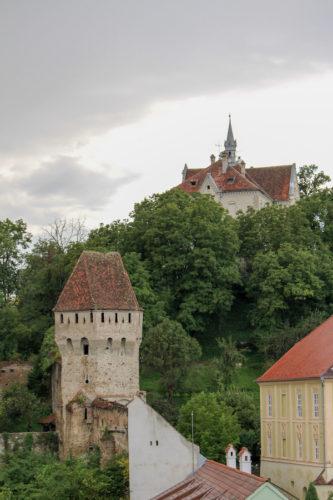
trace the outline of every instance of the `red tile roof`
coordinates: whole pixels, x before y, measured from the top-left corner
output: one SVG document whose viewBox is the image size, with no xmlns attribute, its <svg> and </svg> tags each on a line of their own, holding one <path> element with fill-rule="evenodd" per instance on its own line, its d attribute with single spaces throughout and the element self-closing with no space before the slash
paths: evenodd
<svg viewBox="0 0 333 500">
<path fill-rule="evenodd" d="M 207 175 L 210 174 L 218 188 L 223 192 L 248 191 L 261 191 L 269 198 L 279 201 L 289 201 L 289 193 L 290 179 L 293 165 L 281 166 L 276 166 L 257 168 L 247 168 L 243 176 L 240 165 L 236 165 L 228 168 L 226 173 L 222 173 L 222 163 L 220 159 L 213 164 L 201 169 L 188 169 L 185 180 L 177 187 L 187 192 L 198 192 Z"/>
<path fill-rule="evenodd" d="M 115 252 L 109 253 L 90 252 L 84 251 L 81 255 L 73 271 L 60 295 L 54 310 L 57 311 L 71 311 L 90 310 L 94 309 L 101 310 L 138 310 L 140 309 L 133 289 L 119 253 Z"/>
<path fill-rule="evenodd" d="M 327 320 L 298 342 L 271 367 L 262 376 L 257 379 L 258 382 L 265 382 L 295 380 L 318 378 L 322 376 L 333 377 L 333 371 L 330 370 L 333 366 L 333 315 L 327 319 Z"/>
<path fill-rule="evenodd" d="M 253 180 L 259 185 L 270 195 L 272 199 L 279 201 L 288 201 L 289 197 L 290 179 L 293 165 L 287 165 L 283 166 L 275 166 L 256 168 L 252 168 L 246 169 L 246 173 L 247 177 Z"/>
<path fill-rule="evenodd" d="M 219 499 L 228 500 L 244 500 L 250 495 L 258 489 L 261 485 L 267 481 L 266 479 L 231 468 L 211 460 L 207 460 L 194 474 L 161 494 L 155 497 L 155 500 L 173 500 L 184 499 L 191 500 L 200 499 L 215 500 Z"/>
<path fill-rule="evenodd" d="M 100 398 L 95 398 L 92 403 L 91 405 L 96 408 L 109 410 L 112 409 L 116 409 L 121 410 L 127 412 L 127 410 L 126 406 L 119 403 L 115 401 L 110 401 Z"/>
</svg>

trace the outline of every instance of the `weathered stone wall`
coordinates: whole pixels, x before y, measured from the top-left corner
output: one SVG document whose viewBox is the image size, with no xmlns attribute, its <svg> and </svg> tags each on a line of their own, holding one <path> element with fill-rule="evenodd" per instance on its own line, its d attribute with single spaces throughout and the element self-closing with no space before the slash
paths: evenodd
<svg viewBox="0 0 333 500">
<path fill-rule="evenodd" d="M 32 449 L 37 452 L 49 452 L 58 453 L 58 434 L 55 432 L 21 432 L 19 433 L 4 433 L 0 434 L 0 455 L 3 455 L 7 451 L 15 451 L 23 448 Z"/>
<path fill-rule="evenodd" d="M 112 454 L 113 447 L 116 451 L 127 450 L 127 431 L 125 440 L 113 437 L 114 444 L 108 446 L 105 439 L 101 440 L 99 428 L 99 410 L 90 408 L 96 398 L 127 404 L 139 391 L 139 349 L 142 337 L 142 311 L 80 311 L 76 312 L 56 312 L 55 317 L 55 339 L 61 354 L 61 364 L 53 372 L 53 407 L 56 417 L 56 424 L 60 434 L 60 442 L 61 456 L 82 454 L 94 445 L 100 446 L 102 453 L 105 447 L 105 454 Z M 117 425 L 117 413 L 112 409 L 102 410 L 110 415 L 103 420 L 108 423 L 104 434 Z M 89 423 L 85 417 L 86 409 L 89 413 Z"/>
</svg>

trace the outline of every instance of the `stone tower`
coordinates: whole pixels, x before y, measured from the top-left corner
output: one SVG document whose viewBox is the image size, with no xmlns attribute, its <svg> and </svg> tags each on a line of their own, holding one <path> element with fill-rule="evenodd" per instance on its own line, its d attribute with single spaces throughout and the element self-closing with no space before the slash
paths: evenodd
<svg viewBox="0 0 333 500">
<path fill-rule="evenodd" d="M 96 445 L 109 448 L 108 453 L 125 450 L 127 446 L 127 403 L 139 394 L 139 349 L 141 341 L 143 313 L 139 306 L 128 276 L 124 268 L 121 257 L 118 253 L 83 252 L 65 286 L 54 309 L 55 319 L 55 339 L 61 355 L 61 364 L 58 365 L 53 382 L 53 403 L 57 429 L 59 431 L 62 455 L 77 455 Z M 110 438 L 109 443 L 104 438 L 107 434 Z"/>
<path fill-rule="evenodd" d="M 224 142 L 225 150 L 226 154 L 227 152 L 228 161 L 229 165 L 235 165 L 236 163 L 236 154 L 237 142 L 234 138 L 233 133 L 231 121 L 231 115 L 229 115 L 229 123 L 227 137 L 226 141 Z"/>
</svg>

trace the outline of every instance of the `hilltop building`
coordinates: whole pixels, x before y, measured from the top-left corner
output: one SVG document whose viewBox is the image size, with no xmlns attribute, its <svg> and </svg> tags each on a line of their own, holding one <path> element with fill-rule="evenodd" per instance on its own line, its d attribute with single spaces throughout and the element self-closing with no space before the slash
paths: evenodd
<svg viewBox="0 0 333 500">
<path fill-rule="evenodd" d="M 326 321 L 297 343 L 257 380 L 260 386 L 261 440 L 261 474 L 271 479 L 273 483 L 299 498 L 304 500 L 309 482 L 314 482 L 320 499 L 327 500 L 328 494 L 333 491 L 333 315 Z"/>
<path fill-rule="evenodd" d="M 292 205 L 299 199 L 299 191 L 295 164 L 278 166 L 256 167 L 246 168 L 246 162 L 236 155 L 237 143 L 234 138 L 230 115 L 227 138 L 224 144 L 225 149 L 220 154 L 218 159 L 212 154 L 210 158 L 210 165 L 203 168 L 189 168 L 186 164 L 182 172 L 182 183 L 177 187 L 189 193 L 198 192 L 211 195 L 234 217 L 239 210 L 246 211 L 248 207 L 258 210 L 267 204 Z"/>
</svg>

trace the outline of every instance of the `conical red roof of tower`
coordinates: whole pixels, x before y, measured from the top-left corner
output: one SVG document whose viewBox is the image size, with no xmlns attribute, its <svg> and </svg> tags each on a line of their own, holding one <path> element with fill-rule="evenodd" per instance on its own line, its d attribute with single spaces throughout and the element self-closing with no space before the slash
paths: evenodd
<svg viewBox="0 0 333 500">
<path fill-rule="evenodd" d="M 124 267 L 120 254 L 116 252 L 104 253 L 88 251 L 84 251 L 81 255 L 71 275 L 65 285 L 60 295 L 54 310 L 57 311 L 69 311 L 90 310 L 94 309 L 101 310 L 139 310 L 140 308 L 134 291 L 127 273 Z"/>
</svg>

